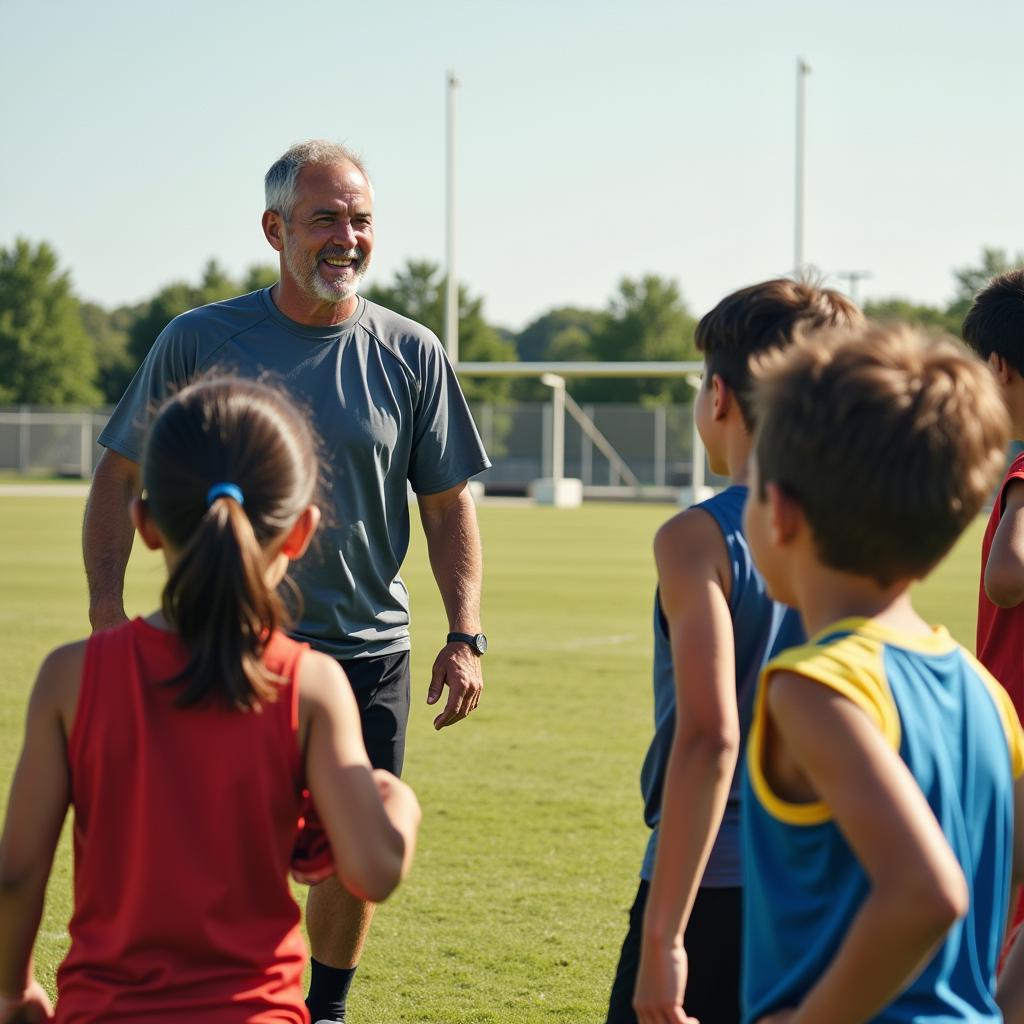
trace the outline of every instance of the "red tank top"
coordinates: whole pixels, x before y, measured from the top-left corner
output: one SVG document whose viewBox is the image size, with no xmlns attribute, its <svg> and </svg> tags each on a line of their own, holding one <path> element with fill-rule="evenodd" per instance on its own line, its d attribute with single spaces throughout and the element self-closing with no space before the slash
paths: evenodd
<svg viewBox="0 0 1024 1024">
<path fill-rule="evenodd" d="M 178 689 L 159 684 L 184 669 L 188 658 L 177 636 L 137 620 L 95 635 L 88 641 L 76 714 L 68 745 L 74 820 L 75 883 L 70 952 L 58 973 L 58 1024 L 141 1021 L 199 1024 L 309 1024 L 300 984 L 307 953 L 299 927 L 300 914 L 286 881 L 298 818 L 303 775 L 298 739 L 298 688 L 294 679 L 305 646 L 276 633 L 267 648 L 264 662 L 284 679 L 278 700 L 246 713 L 213 704 L 184 709 L 173 706 Z"/>
<path fill-rule="evenodd" d="M 1020 717 L 1024 718 L 1024 605 L 1005 609 L 992 604 L 984 590 L 984 575 L 995 533 L 1003 513 L 1006 489 L 1011 481 L 1024 478 L 1024 454 L 1021 454 L 1010 466 L 995 502 L 984 535 L 982 547 L 982 579 L 979 596 L 977 631 L 977 654 L 979 659 L 1009 693 Z"/>
</svg>

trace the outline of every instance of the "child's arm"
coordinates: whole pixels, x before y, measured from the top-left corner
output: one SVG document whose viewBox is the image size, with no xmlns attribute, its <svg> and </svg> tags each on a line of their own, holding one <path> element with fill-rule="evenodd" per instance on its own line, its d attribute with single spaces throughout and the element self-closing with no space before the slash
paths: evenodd
<svg viewBox="0 0 1024 1024">
<path fill-rule="evenodd" d="M 998 982 L 996 997 L 1007 1024 L 1022 1024 L 1024 1020 L 1024 945 L 1019 934 L 1007 958 Z M 1024 880 L 1024 776 L 1016 780 L 1014 790 L 1014 846 L 1011 882 L 1011 918 L 1019 887 Z"/>
<path fill-rule="evenodd" d="M 1014 607 L 1024 601 L 1024 479 L 1013 479 L 1007 485 L 1003 495 L 1004 508 L 993 538 L 984 572 L 984 586 L 986 594 L 995 605 L 1005 608 Z"/>
<path fill-rule="evenodd" d="M 29 703 L 23 747 L 12 783 L 3 835 L 0 841 L 0 1021 L 17 1020 L 18 1008 L 36 1007 L 51 1012 L 46 996 L 33 977 L 31 955 L 43 910 L 45 889 L 69 801 L 68 769 L 65 734 L 66 708 L 69 689 L 77 693 L 83 644 L 56 649 L 44 662 L 40 670 Z"/>
<path fill-rule="evenodd" d="M 732 619 L 722 579 L 728 572 L 728 553 L 718 526 L 704 511 L 690 510 L 675 517 L 660 530 L 654 542 L 661 606 L 667 622 L 671 642 L 676 694 L 676 724 L 663 790 L 656 862 L 646 909 L 634 1004 L 641 1024 L 664 1021 L 683 1022 L 690 1019 L 680 1010 L 686 983 L 687 965 L 683 935 L 707 860 L 723 815 L 735 767 L 739 742 Z"/>
<path fill-rule="evenodd" d="M 894 999 L 926 962 L 953 923 L 967 911 L 969 895 L 963 873 L 914 777 L 872 720 L 856 705 L 829 688 L 790 672 L 773 675 L 768 692 L 769 731 L 775 731 L 775 765 L 784 764 L 786 775 L 800 777 L 825 802 L 870 880 L 870 889 L 832 962 L 793 1013 L 772 1014 L 767 1020 L 843 1024 L 867 1021 Z"/>
<path fill-rule="evenodd" d="M 299 672 L 300 698 L 307 721 L 305 749 L 306 777 L 314 802 L 331 845 L 339 880 L 360 899 L 378 902 L 388 897 L 411 867 L 421 810 L 411 789 L 387 771 L 372 771 L 362 738 L 358 708 L 344 672 L 332 658 L 312 652 L 304 656 Z"/>
</svg>

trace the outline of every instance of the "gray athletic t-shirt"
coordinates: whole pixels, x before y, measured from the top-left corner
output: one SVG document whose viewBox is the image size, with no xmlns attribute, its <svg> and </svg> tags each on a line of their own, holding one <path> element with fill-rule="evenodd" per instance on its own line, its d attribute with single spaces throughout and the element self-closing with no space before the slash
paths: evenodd
<svg viewBox="0 0 1024 1024">
<path fill-rule="evenodd" d="M 355 313 L 342 324 L 326 328 L 303 326 L 283 316 L 266 289 L 183 313 L 163 329 L 99 438 L 99 443 L 136 462 L 141 460 L 148 423 L 166 397 L 202 373 L 221 372 L 248 377 L 269 376 L 269 382 L 279 384 L 308 416 L 322 441 L 328 520 L 306 555 L 291 568 L 304 598 L 304 611 L 292 634 L 335 657 L 349 658 L 388 654 L 409 649 L 409 595 L 398 572 L 408 549 L 410 525 L 407 480 L 418 494 L 439 493 L 486 469 L 490 465 L 455 374 L 437 338 L 427 328 L 360 297 Z"/>
</svg>

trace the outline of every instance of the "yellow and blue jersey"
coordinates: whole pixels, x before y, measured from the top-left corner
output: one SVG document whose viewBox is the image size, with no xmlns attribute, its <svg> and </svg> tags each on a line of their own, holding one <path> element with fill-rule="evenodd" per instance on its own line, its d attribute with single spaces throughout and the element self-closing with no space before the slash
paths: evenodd
<svg viewBox="0 0 1024 1024">
<path fill-rule="evenodd" d="M 744 887 L 744 1021 L 753 1021 L 773 1010 L 797 1005 L 834 957 L 869 888 L 869 880 L 824 803 L 791 804 L 773 792 L 763 770 L 767 687 L 774 671 L 790 671 L 829 687 L 855 703 L 873 720 L 916 778 L 964 872 L 971 895 L 968 916 L 955 924 L 925 970 L 873 1020 L 890 1024 L 898 1022 L 1002 1021 L 994 996 L 995 971 L 1007 918 L 1013 838 L 1013 781 L 1024 772 L 1024 734 L 1007 694 L 994 678 L 941 627 L 926 636 L 910 636 L 865 619 L 846 619 L 828 628 L 803 646 L 783 652 L 765 667 L 757 695 L 745 762 L 743 799 Z"/>
</svg>

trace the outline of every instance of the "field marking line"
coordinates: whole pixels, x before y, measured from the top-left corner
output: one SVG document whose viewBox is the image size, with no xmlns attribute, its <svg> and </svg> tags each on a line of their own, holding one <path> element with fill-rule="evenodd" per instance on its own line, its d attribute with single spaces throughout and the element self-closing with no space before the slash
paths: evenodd
<svg viewBox="0 0 1024 1024">
<path fill-rule="evenodd" d="M 636 634 L 615 634 L 600 636 L 580 637 L 555 641 L 542 642 L 532 641 L 521 646 L 545 650 L 582 650 L 626 644 L 636 639 Z"/>
<path fill-rule="evenodd" d="M 88 497 L 90 485 L 86 484 L 0 484 L 0 497 Z"/>
</svg>

